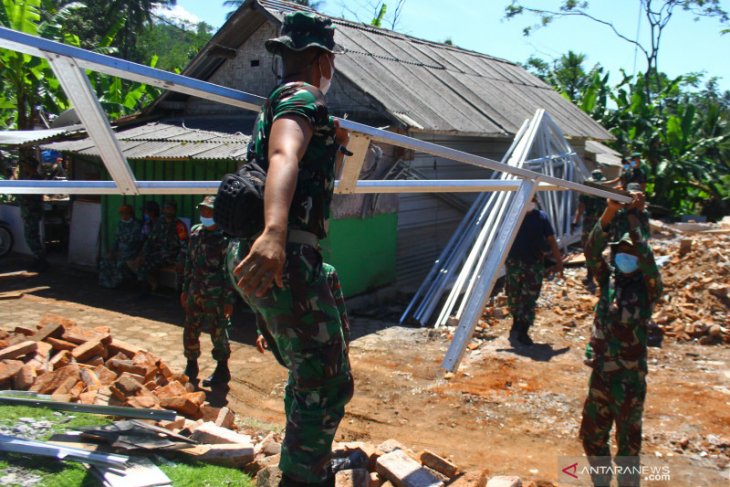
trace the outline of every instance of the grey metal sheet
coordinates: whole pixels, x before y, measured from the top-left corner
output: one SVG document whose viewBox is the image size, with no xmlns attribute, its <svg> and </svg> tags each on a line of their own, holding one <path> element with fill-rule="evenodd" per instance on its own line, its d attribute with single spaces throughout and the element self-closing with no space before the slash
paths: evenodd
<svg viewBox="0 0 730 487">
<path fill-rule="evenodd" d="M 548 110 L 568 136 L 595 138 L 605 140 L 612 139 L 611 134 L 585 114 L 519 65 L 483 54 L 415 38 L 383 29 L 333 18 L 337 27 L 335 40 L 349 51 L 337 57 L 337 70 L 386 107 L 389 112 L 407 115 L 398 119 L 407 124 L 409 118 L 421 127 L 414 128 L 426 131 L 495 135 L 516 132 L 524 120 L 540 107 Z M 297 7 L 274 0 L 257 0 L 261 5 L 277 18 Z"/>
</svg>

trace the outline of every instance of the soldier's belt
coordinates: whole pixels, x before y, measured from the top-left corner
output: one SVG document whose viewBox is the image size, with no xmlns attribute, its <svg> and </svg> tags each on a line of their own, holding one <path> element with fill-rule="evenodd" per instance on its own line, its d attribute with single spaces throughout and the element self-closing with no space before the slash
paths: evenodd
<svg viewBox="0 0 730 487">
<path fill-rule="evenodd" d="M 291 243 L 307 245 L 317 248 L 319 244 L 319 240 L 317 236 L 313 233 L 301 230 L 293 229 L 289 229 L 288 232 L 287 241 Z"/>
</svg>

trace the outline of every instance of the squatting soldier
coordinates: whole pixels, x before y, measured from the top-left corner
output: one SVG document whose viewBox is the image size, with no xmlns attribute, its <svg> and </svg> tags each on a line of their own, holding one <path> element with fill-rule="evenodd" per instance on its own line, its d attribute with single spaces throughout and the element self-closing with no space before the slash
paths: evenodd
<svg viewBox="0 0 730 487">
<path fill-rule="evenodd" d="M 335 485 L 330 466 L 332 440 L 353 392 L 353 382 L 341 316 L 319 251 L 319 240 L 325 238 L 334 185 L 335 165 L 340 163 L 348 137 L 347 131 L 339 128 L 329 114 L 324 98 L 335 72 L 335 53 L 342 49 L 334 43 L 334 28 L 329 20 L 308 12 L 293 12 L 284 18 L 281 36 L 266 42 L 267 50 L 282 57 L 283 82 L 271 92 L 255 124 L 249 152 L 267 172 L 264 207 L 265 225 L 262 234 L 252 241 L 234 240 L 229 248 L 229 269 L 241 295 L 257 314 L 262 332 L 266 332 L 268 344 L 281 364 L 290 371 L 285 393 L 286 429 L 279 466 L 283 474 L 281 485 Z"/>
<path fill-rule="evenodd" d="M 562 258 L 555 238 L 553 229 L 546 213 L 537 208 L 537 199 L 533 198 L 507 258 L 506 265 L 506 291 L 510 312 L 513 318 L 513 323 L 510 333 L 510 343 L 528 346 L 534 344 L 527 332 L 534 322 L 536 304 L 540 294 L 543 278 L 545 274 L 544 252 L 545 248 L 549 247 L 556 265 L 548 270 L 548 274 L 555 272 L 562 274 L 563 269 Z"/>
<path fill-rule="evenodd" d="M 99 285 L 106 288 L 116 288 L 128 277 L 132 277 L 131 273 L 125 263 L 139 254 L 143 243 L 142 228 L 142 223 L 134 217 L 134 210 L 130 205 L 124 204 L 118 209 L 120 218 L 117 227 L 117 234 L 113 245 L 106 257 L 99 262 Z"/>
<path fill-rule="evenodd" d="M 186 313 L 183 338 L 184 352 L 187 362 L 185 373 L 192 382 L 196 380 L 199 372 L 197 359 L 200 355 L 200 344 L 199 339 L 202 331 L 209 331 L 213 345 L 212 356 L 218 363 L 212 375 L 203 381 L 204 387 L 226 385 L 230 380 L 228 361 L 230 354 L 228 335 L 236 295 L 233 286 L 228 277 L 225 265 L 229 239 L 221 232 L 213 219 L 215 197 L 208 196 L 198 205 L 201 223 L 192 227 L 186 253 L 183 282 L 182 284 L 181 303 Z"/>
<path fill-rule="evenodd" d="M 573 225 L 577 226 L 582 219 L 582 226 L 581 247 L 585 248 L 588 236 L 602 214 L 606 206 L 606 201 L 605 199 L 581 193 L 579 197 L 579 204 L 573 220 Z M 600 182 L 605 180 L 604 174 L 600 169 L 596 169 L 591 174 L 589 181 L 594 182 Z M 587 286 L 594 286 L 593 281 L 593 277 L 589 269 L 584 284 Z"/>
<path fill-rule="evenodd" d="M 167 201 L 163 208 L 163 216 L 155 221 L 144 243 L 142 254 L 129 266 L 135 269 L 139 280 L 147 284 L 152 291 L 156 290 L 158 283 L 156 272 L 160 269 L 171 265 L 175 266 L 179 278 L 182 273 L 183 263 L 182 259 L 184 248 L 187 244 L 188 234 L 186 224 L 176 217 L 177 205 L 172 201 Z"/>
<path fill-rule="evenodd" d="M 43 221 L 44 212 L 43 207 L 43 196 L 29 194 L 16 197 L 20 207 L 20 212 L 24 227 L 24 237 L 27 245 L 33 255 L 34 259 L 31 269 L 40 272 L 45 271 L 48 267 L 45 244 L 41 235 L 40 227 Z M 37 160 L 30 158 L 26 158 L 20 162 L 22 179 L 41 180 L 41 177 L 38 172 L 39 164 Z"/>
<path fill-rule="evenodd" d="M 583 409 L 580 436 L 586 454 L 597 472 L 605 471 L 611 464 L 609 437 L 612 425 L 616 423 L 616 438 L 618 445 L 616 464 L 626 471 L 639 466 L 638 456 L 641 450 L 643 404 L 646 395 L 647 353 L 647 325 L 652 315 L 653 308 L 662 293 L 662 283 L 652 250 L 641 233 L 637 215 L 644 202 L 642 193 L 632 193 L 634 199 L 627 208 L 630 231 L 618 240 L 611 243 L 611 261 L 602 256 L 609 239 L 608 230 L 621 205 L 609 200 L 607 208 L 590 235 L 585 251 L 586 259 L 600 286 L 600 298 L 596 308 L 592 336 L 586 350 L 586 363 L 592 367 L 588 395 Z M 639 476 L 631 473 L 619 476 L 619 485 L 639 485 Z M 610 473 L 593 475 L 594 485 L 610 485 L 611 477 Z"/>
</svg>

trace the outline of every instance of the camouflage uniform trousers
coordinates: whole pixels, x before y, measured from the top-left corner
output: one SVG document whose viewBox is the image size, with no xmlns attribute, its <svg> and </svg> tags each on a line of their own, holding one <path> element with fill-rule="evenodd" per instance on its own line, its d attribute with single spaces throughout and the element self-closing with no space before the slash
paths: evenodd
<svg viewBox="0 0 730 487">
<path fill-rule="evenodd" d="M 618 486 L 639 486 L 640 474 L 630 471 L 639 466 L 638 456 L 641 450 L 643 409 L 646 392 L 646 373 L 639 370 L 624 370 L 606 373 L 593 370 L 589 383 L 589 391 L 583 409 L 580 435 L 586 455 L 593 467 L 609 467 L 611 462 L 609 442 L 610 432 L 614 421 L 616 425 L 617 456 L 615 460 L 617 466 L 629 472 L 619 472 Z M 593 478 L 594 485 L 610 485 L 611 473 L 602 475 L 598 472 Z"/>
<path fill-rule="evenodd" d="M 20 207 L 21 211 L 21 216 L 23 220 L 25 241 L 31 252 L 36 259 L 44 259 L 46 255 L 44 244 L 41 237 L 40 229 L 40 225 L 43 219 L 43 207 L 35 204 L 30 204 L 21 203 Z"/>
<path fill-rule="evenodd" d="M 516 259 L 508 259 L 506 263 L 506 291 L 509 310 L 513 318 L 512 332 L 525 334 L 534 322 L 536 304 L 540 294 L 545 268 L 543 261 L 528 264 Z"/>
<path fill-rule="evenodd" d="M 216 308 L 205 308 L 192 304 L 188 304 L 185 317 L 183 337 L 184 356 L 189 360 L 196 360 L 201 356 L 200 345 L 200 337 L 203 331 L 210 333 L 213 348 L 212 355 L 215 361 L 227 361 L 231 353 L 229 341 L 229 329 L 232 321 L 223 314 L 223 306 Z"/>
<path fill-rule="evenodd" d="M 331 446 L 338 426 L 344 415 L 346 405 L 352 397 L 354 389 L 341 310 L 328 281 L 328 276 L 337 276 L 332 272 L 326 272 L 319 252 L 310 245 L 287 244 L 283 289 L 274 285 L 264 297 L 249 295 L 236 288 L 258 317 L 261 332 L 278 361 L 290 371 L 285 393 L 284 404 L 287 421 L 279 468 L 292 480 L 311 483 L 322 482 L 330 477 Z M 234 282 L 233 270 L 247 254 L 249 247 L 245 243 L 233 241 L 229 248 L 227 263 L 229 274 Z"/>
<path fill-rule="evenodd" d="M 591 217 L 584 214 L 582 223 L 581 244 L 584 250 L 588 242 L 589 236 L 601 216 L 595 217 Z M 593 282 L 594 278 L 593 274 L 591 270 L 587 268 L 587 280 Z"/>
</svg>

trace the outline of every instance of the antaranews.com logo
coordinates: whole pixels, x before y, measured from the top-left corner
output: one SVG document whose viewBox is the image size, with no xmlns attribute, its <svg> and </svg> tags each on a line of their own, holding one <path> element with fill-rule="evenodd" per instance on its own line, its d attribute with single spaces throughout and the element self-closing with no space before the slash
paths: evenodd
<svg viewBox="0 0 730 487">
<path fill-rule="evenodd" d="M 610 457 L 559 457 L 558 467 L 559 471 L 558 479 L 560 483 L 572 485 L 583 485 L 610 486 L 612 479 L 622 479 L 621 485 L 646 485 L 651 482 L 672 483 L 672 470 L 670 465 L 661 463 L 658 459 L 651 457 L 622 457 L 614 459 Z"/>
</svg>

